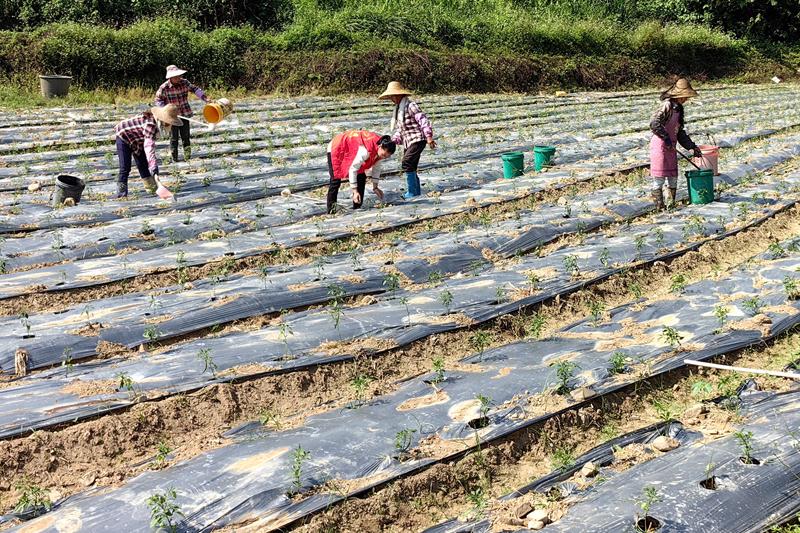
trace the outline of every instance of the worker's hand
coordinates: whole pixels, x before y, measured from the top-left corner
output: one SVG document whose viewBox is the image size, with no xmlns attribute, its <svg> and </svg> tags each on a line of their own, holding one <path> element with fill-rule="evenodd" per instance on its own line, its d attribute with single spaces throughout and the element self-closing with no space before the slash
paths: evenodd
<svg viewBox="0 0 800 533">
<path fill-rule="evenodd" d="M 699 158 L 703 157 L 702 156 L 702 152 L 700 148 L 699 147 L 695 147 L 693 150 L 694 157 Z"/>
<path fill-rule="evenodd" d="M 358 204 L 360 204 L 362 199 L 361 200 L 361 196 L 359 193 L 356 189 L 353 189 L 352 194 L 352 199 L 353 203 Z"/>
<path fill-rule="evenodd" d="M 383 192 L 377 185 L 373 185 L 373 193 L 377 196 L 380 201 L 383 201 L 384 197 L 384 193 Z"/>
<path fill-rule="evenodd" d="M 436 142 L 432 137 L 428 137 L 427 140 L 427 144 L 431 149 L 435 149 L 437 147 L 437 143 Z"/>
</svg>

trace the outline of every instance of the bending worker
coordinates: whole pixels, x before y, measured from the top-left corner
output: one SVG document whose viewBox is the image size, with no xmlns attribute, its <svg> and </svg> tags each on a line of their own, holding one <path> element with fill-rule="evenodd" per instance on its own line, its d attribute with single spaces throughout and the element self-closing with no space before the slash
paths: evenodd
<svg viewBox="0 0 800 533">
<path fill-rule="evenodd" d="M 183 121 L 178 116 L 178 108 L 173 104 L 169 104 L 163 107 L 154 107 L 141 115 L 122 121 L 115 126 L 116 146 L 119 162 L 119 172 L 117 182 L 117 198 L 125 198 L 128 194 L 128 180 L 131 169 L 131 163 L 133 158 L 147 189 L 155 189 L 157 185 L 158 164 L 156 156 L 156 139 L 160 137 L 164 138 L 168 137 L 173 129 L 181 126 Z"/>
<path fill-rule="evenodd" d="M 396 145 L 387 134 L 382 136 L 376 133 L 360 130 L 349 130 L 335 136 L 329 144 L 327 157 L 330 180 L 327 196 L 327 210 L 329 214 L 335 211 L 339 188 L 342 180 L 348 179 L 352 192 L 353 210 L 361 207 L 365 190 L 366 180 L 368 176 L 372 179 L 373 191 L 379 199 L 383 200 L 383 193 L 378 184 L 381 173 L 381 162 L 392 155 L 396 149 Z"/>
</svg>

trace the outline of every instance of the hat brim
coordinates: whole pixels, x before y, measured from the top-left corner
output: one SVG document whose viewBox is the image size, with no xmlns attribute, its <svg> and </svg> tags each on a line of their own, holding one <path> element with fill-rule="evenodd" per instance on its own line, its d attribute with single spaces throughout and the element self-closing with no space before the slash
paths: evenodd
<svg viewBox="0 0 800 533">
<path fill-rule="evenodd" d="M 179 69 L 177 70 L 172 72 L 168 72 L 165 77 L 165 79 L 169 79 L 173 77 L 180 76 L 181 76 L 187 73 L 187 71 Z"/>
<path fill-rule="evenodd" d="M 390 91 L 386 90 L 377 98 L 382 99 L 387 99 L 393 96 L 408 96 L 413 95 L 413 92 L 406 90 L 402 90 L 398 91 L 396 90 Z"/>
<path fill-rule="evenodd" d="M 183 120 L 179 118 L 173 118 L 168 115 L 163 107 L 152 107 L 151 112 L 155 118 L 165 123 L 176 126 L 183 126 Z"/>
<path fill-rule="evenodd" d="M 669 91 L 665 91 L 661 96 L 662 100 L 669 98 L 689 98 L 696 97 L 699 95 L 694 89 L 688 88 L 675 91 L 671 90 Z"/>
</svg>

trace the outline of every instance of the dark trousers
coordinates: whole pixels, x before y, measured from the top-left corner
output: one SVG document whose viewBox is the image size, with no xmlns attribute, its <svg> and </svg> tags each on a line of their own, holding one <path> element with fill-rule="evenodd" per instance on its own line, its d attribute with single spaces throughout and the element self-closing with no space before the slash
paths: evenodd
<svg viewBox="0 0 800 533">
<path fill-rule="evenodd" d="M 421 140 L 410 145 L 405 149 L 401 163 L 402 172 L 416 172 L 418 167 L 422 151 L 423 151 L 427 144 L 426 140 Z"/>
<path fill-rule="evenodd" d="M 173 154 L 177 154 L 178 146 L 178 140 L 180 135 L 184 149 L 190 145 L 190 122 L 186 120 L 183 120 L 183 125 L 179 127 L 177 126 L 171 126 L 171 132 L 170 147 Z"/>
<path fill-rule="evenodd" d="M 142 178 L 150 177 L 151 175 L 145 153 L 142 151 L 138 154 L 134 154 L 128 144 L 117 136 L 116 141 L 116 146 L 119 163 L 119 172 L 117 180 L 118 195 L 127 195 L 128 187 L 127 187 L 129 175 L 131 170 L 132 159 L 134 160 L 139 173 Z"/>
<path fill-rule="evenodd" d="M 335 179 L 332 164 L 331 155 L 329 152 L 327 156 L 328 162 L 329 176 L 330 180 L 327 195 L 327 212 L 330 214 L 334 213 L 340 187 L 343 180 Z M 353 202 L 353 209 L 357 209 L 361 207 L 364 197 L 366 181 L 366 174 L 362 173 L 357 175 L 357 186 L 356 188 L 361 198 L 361 202 L 357 203 Z"/>
</svg>

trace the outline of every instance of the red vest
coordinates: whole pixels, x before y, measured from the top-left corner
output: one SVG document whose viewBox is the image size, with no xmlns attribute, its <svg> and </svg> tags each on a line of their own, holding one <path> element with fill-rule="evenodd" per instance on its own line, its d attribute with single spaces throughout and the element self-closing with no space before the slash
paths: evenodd
<svg viewBox="0 0 800 533">
<path fill-rule="evenodd" d="M 357 154 L 359 147 L 364 146 L 367 150 L 369 154 L 367 161 L 359 168 L 358 173 L 362 173 L 374 166 L 378 159 L 378 142 L 381 136 L 373 132 L 365 131 L 349 130 L 335 136 L 332 141 L 331 148 L 331 158 L 334 178 L 340 180 L 348 179 L 349 175 L 349 169 Z"/>
</svg>

